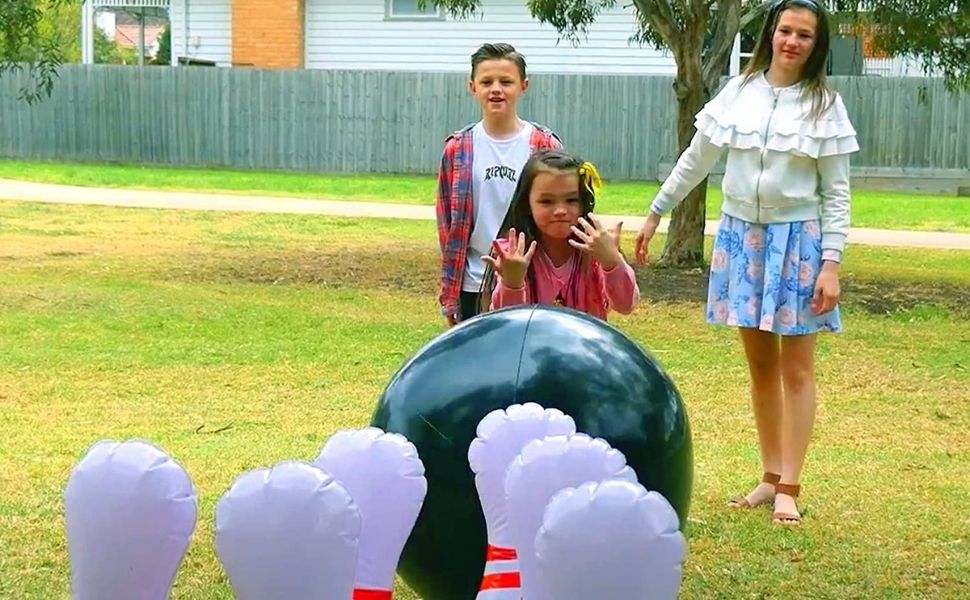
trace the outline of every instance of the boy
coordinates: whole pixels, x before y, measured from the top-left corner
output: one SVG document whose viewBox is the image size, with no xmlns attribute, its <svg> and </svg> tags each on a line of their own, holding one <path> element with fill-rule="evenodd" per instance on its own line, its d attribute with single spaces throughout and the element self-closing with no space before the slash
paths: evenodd
<svg viewBox="0 0 970 600">
<path fill-rule="evenodd" d="M 479 292 L 484 272 L 482 257 L 488 254 L 505 216 L 522 167 L 534 151 L 541 148 L 561 149 L 561 141 L 550 129 L 521 119 L 516 112 L 517 101 L 528 87 L 525 58 L 509 44 L 483 44 L 472 56 L 469 90 L 481 106 L 482 119 L 454 133 L 446 139 L 439 172 L 436 208 L 442 263 L 439 303 L 449 326 L 479 313 Z"/>
</svg>

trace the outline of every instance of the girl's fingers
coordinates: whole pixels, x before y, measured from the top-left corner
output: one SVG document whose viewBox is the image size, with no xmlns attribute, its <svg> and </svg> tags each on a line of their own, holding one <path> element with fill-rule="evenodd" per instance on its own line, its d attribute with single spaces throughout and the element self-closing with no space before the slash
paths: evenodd
<svg viewBox="0 0 970 600">
<path fill-rule="evenodd" d="M 526 262 L 530 262 L 535 251 L 537 247 L 537 243 L 534 239 L 530 244 L 529 248 L 524 257 Z"/>
<path fill-rule="evenodd" d="M 516 241 L 517 237 L 517 233 L 514 227 L 510 227 L 508 234 L 508 238 L 507 240 L 509 249 L 511 250 L 515 248 Z"/>
<path fill-rule="evenodd" d="M 811 302 L 811 306 L 812 310 L 815 314 L 822 314 L 824 311 L 825 301 L 823 297 L 823 291 L 821 285 L 816 285 L 815 291 L 812 298 Z"/>
<path fill-rule="evenodd" d="M 571 231 L 581 240 L 585 242 L 590 242 L 590 235 L 587 233 L 581 230 L 576 226 L 571 226 Z"/>
<path fill-rule="evenodd" d="M 839 294 L 828 294 L 825 299 L 826 299 L 826 308 L 825 313 L 835 309 L 839 299 Z"/>
<path fill-rule="evenodd" d="M 635 237 L 635 254 L 638 264 L 643 265 L 647 263 L 647 251 L 648 241 L 642 231 Z"/>
</svg>

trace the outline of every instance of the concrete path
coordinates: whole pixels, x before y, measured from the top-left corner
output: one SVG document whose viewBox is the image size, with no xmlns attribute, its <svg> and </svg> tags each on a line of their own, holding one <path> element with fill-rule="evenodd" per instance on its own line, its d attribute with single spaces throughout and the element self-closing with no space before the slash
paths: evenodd
<svg viewBox="0 0 970 600">
<path fill-rule="evenodd" d="M 84 187 L 49 184 L 0 179 L 0 199 L 61 204 L 81 204 L 139 208 L 306 214 L 352 217 L 435 220 L 434 208 L 430 206 L 241 195 Z M 970 250 L 970 234 L 851 228 L 849 236 L 849 244 L 902 247 Z M 611 226 L 618 221 L 623 221 L 625 231 L 632 235 L 642 224 L 644 216 L 626 216 L 604 215 L 602 221 Z M 717 227 L 717 221 L 708 221 L 705 228 L 706 235 L 713 235 Z M 659 231 L 666 231 L 668 220 L 664 219 Z"/>
</svg>

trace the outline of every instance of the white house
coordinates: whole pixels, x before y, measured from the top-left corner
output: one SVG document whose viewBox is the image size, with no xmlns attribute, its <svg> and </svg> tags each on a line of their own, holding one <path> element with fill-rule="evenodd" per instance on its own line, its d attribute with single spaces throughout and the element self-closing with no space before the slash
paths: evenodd
<svg viewBox="0 0 970 600">
<path fill-rule="evenodd" d="M 466 20 L 456 20 L 433 10 L 420 15 L 416 8 L 417 0 L 362 0 L 352 3 L 335 0 L 306 0 L 306 66 L 310 68 L 443 71 L 467 71 L 470 54 L 483 42 L 506 41 L 513 45 L 525 55 L 531 71 L 539 73 L 650 74 L 675 74 L 675 63 L 671 55 L 628 41 L 636 30 L 636 19 L 632 7 L 618 6 L 604 11 L 590 28 L 586 37 L 574 45 L 568 40 L 560 40 L 554 27 L 541 23 L 530 15 L 525 0 L 484 0 L 478 14 Z"/>
<path fill-rule="evenodd" d="M 676 66 L 670 54 L 628 41 L 637 28 L 633 8 L 618 7 L 604 11 L 578 45 L 559 39 L 553 27 L 541 24 L 529 14 L 525 0 L 483 0 L 481 11 L 467 20 L 458 20 L 434 10 L 418 11 L 417 0 L 284 0 L 169 0 L 172 26 L 173 64 L 181 57 L 214 62 L 221 66 L 244 65 L 320 69 L 427 71 L 467 71 L 470 54 L 483 42 L 510 42 L 526 56 L 530 72 L 618 74 L 673 74 Z M 280 57 L 280 47 L 286 55 L 293 40 L 301 42 L 297 56 Z M 251 48 L 253 38 L 277 42 L 258 48 Z"/>
<path fill-rule="evenodd" d="M 467 72 L 469 55 L 483 42 L 510 42 L 526 56 L 531 73 L 673 75 L 677 70 L 671 53 L 629 41 L 638 28 L 633 3 L 618 2 L 615 8 L 603 10 L 585 35 L 575 42 L 560 38 L 552 26 L 539 23 L 529 12 L 525 0 L 482 0 L 479 12 L 467 19 L 456 19 L 434 8 L 418 9 L 418 0 L 164 0 L 85 0 L 85 15 L 101 6 L 148 6 L 168 9 L 172 30 L 172 65 L 188 63 L 271 68 Z M 889 76 L 923 75 L 912 60 L 865 57 L 861 68 L 864 74 Z M 736 73 L 745 55 L 737 42 L 729 71 Z"/>
<path fill-rule="evenodd" d="M 170 4 L 169 12 L 172 34 L 171 45 L 172 65 L 178 65 L 181 57 L 204 61 L 210 61 L 219 66 L 232 66 L 232 0 L 169 0 Z"/>
</svg>

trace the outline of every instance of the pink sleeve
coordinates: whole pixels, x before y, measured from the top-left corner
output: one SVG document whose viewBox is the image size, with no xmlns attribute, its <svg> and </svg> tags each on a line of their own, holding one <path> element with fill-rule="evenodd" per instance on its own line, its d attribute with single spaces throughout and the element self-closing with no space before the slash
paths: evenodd
<svg viewBox="0 0 970 600">
<path fill-rule="evenodd" d="M 522 288 L 517 289 L 506 287 L 500 275 L 496 276 L 497 282 L 495 287 L 492 293 L 490 309 L 493 310 L 509 306 L 519 305 L 528 303 L 528 293 L 527 284 L 523 284 Z"/>
<path fill-rule="evenodd" d="M 621 263 L 609 271 L 604 269 L 606 293 L 607 299 L 611 308 L 622 314 L 631 314 L 639 301 L 639 290 L 633 269 L 626 261 L 621 259 Z"/>
</svg>

